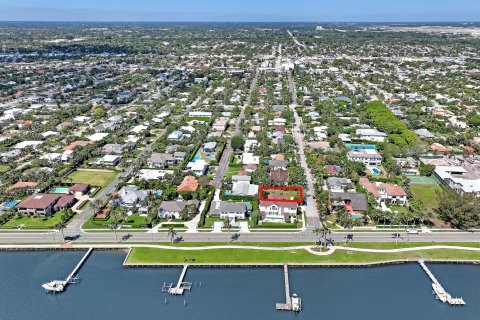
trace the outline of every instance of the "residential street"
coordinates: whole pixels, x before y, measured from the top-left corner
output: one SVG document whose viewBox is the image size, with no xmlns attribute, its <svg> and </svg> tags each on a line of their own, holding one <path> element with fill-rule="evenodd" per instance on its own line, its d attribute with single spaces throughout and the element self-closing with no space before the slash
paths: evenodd
<svg viewBox="0 0 480 320">
<path fill-rule="evenodd" d="M 305 147 L 304 137 L 300 130 L 301 120 L 295 109 L 297 105 L 297 97 L 294 83 L 290 71 L 288 74 L 288 84 L 292 97 L 292 102 L 290 107 L 294 114 L 295 121 L 294 125 L 293 134 L 295 140 L 298 146 L 298 152 L 300 159 L 300 165 L 304 168 L 307 184 L 307 190 L 304 190 L 304 195 L 306 202 L 305 211 L 307 219 L 307 228 L 315 228 L 321 225 L 319 213 L 314 195 L 314 186 L 312 174 L 307 164 L 304 151 Z"/>
<path fill-rule="evenodd" d="M 235 127 L 232 133 L 232 137 L 230 137 L 227 145 L 224 151 L 221 159 L 218 166 L 215 178 L 211 183 L 217 189 L 221 189 L 222 185 L 223 178 L 224 178 L 227 171 L 229 162 L 231 157 L 233 153 L 233 150 L 231 146 L 231 138 L 236 135 L 240 132 L 240 126 L 244 118 L 245 109 L 250 103 L 251 97 L 254 90 L 255 90 L 259 73 L 259 70 L 257 69 L 253 80 L 252 81 L 247 99 L 244 104 L 242 108 L 239 116 L 235 122 Z"/>
</svg>

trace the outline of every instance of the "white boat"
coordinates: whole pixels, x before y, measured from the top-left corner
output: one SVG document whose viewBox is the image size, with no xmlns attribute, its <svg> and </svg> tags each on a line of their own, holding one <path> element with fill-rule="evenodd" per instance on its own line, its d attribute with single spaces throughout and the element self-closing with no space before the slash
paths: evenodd
<svg viewBox="0 0 480 320">
<path fill-rule="evenodd" d="M 297 296 L 298 295 L 294 293 L 292 297 L 292 311 L 296 312 L 296 313 L 301 311 L 302 309 L 302 305 L 301 298 Z"/>
<path fill-rule="evenodd" d="M 56 280 L 49 282 L 42 285 L 43 288 L 48 292 L 63 292 L 65 288 L 66 284 L 66 282 L 61 280 Z"/>
</svg>

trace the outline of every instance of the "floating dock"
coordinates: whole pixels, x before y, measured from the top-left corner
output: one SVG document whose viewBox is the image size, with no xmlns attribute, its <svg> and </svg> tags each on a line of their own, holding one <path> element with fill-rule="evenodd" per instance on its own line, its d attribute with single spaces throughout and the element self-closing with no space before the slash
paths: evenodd
<svg viewBox="0 0 480 320">
<path fill-rule="evenodd" d="M 172 295 L 183 295 L 185 291 L 186 290 L 190 291 L 192 286 L 192 283 L 183 281 L 187 272 L 189 265 L 184 265 L 183 269 L 180 276 L 176 286 L 174 287 L 172 283 L 170 284 L 164 283 L 162 287 L 162 292 L 167 292 Z"/>
<path fill-rule="evenodd" d="M 444 303 L 448 303 L 450 305 L 464 305 L 466 304 L 463 298 L 452 298 L 450 294 L 444 289 L 440 283 L 426 265 L 424 261 L 425 260 L 418 260 L 418 262 L 427 275 L 428 275 L 432 282 L 432 293 L 436 295 L 436 298 Z"/>
<path fill-rule="evenodd" d="M 64 280 L 54 280 L 50 282 L 43 284 L 42 286 L 45 290 L 48 293 L 52 293 L 63 292 L 68 285 L 68 284 L 75 283 L 78 278 L 76 275 L 85 262 L 93 251 L 93 248 L 90 248 L 73 270 Z"/>
<path fill-rule="evenodd" d="M 284 303 L 277 303 L 276 306 L 276 310 L 281 311 L 290 311 L 299 312 L 301 309 L 301 300 L 296 294 L 292 295 L 294 296 L 294 303 L 292 303 L 292 298 L 290 294 L 289 278 L 288 273 L 288 265 L 284 263 L 284 282 L 285 290 L 286 302 Z"/>
</svg>

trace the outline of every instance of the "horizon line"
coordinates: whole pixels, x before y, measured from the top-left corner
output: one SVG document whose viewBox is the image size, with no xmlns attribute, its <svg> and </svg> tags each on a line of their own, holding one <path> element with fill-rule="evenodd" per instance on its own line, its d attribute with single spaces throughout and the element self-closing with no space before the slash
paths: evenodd
<svg viewBox="0 0 480 320">
<path fill-rule="evenodd" d="M 240 20 L 224 21 L 220 21 L 182 20 L 174 21 L 176 20 L 0 20 L 0 23 L 16 23 L 20 22 L 25 23 L 313 23 L 371 23 L 375 24 L 386 23 L 480 23 L 480 20 L 443 20 L 405 21 L 329 21 L 314 21 L 310 20 L 300 21 L 244 21 Z"/>
</svg>

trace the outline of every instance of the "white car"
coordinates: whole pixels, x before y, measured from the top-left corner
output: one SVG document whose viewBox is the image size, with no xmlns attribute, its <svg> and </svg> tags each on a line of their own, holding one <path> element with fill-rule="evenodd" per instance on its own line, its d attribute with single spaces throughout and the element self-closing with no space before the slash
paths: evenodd
<svg viewBox="0 0 480 320">
<path fill-rule="evenodd" d="M 408 228 L 410 229 L 406 229 L 406 233 L 409 234 L 418 234 L 418 230 L 413 228 Z"/>
</svg>

